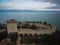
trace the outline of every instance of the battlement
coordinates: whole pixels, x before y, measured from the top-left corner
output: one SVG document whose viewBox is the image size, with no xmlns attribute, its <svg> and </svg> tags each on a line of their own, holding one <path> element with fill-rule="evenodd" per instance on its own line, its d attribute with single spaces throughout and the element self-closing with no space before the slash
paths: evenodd
<svg viewBox="0 0 60 45">
<path fill-rule="evenodd" d="M 18 32 L 16 33 L 21 34 L 22 33 L 23 34 L 27 33 L 25 34 L 30 34 L 30 33 L 34 35 L 35 34 L 50 34 L 56 31 L 56 26 L 54 25 L 49 24 L 48 26 L 46 22 L 42 23 L 30 22 L 26 23 L 28 22 L 25 22 L 17 23 L 17 21 L 13 19 L 12 20 L 8 20 L 7 23 L 7 27 L 8 33 Z M 17 28 L 18 26 L 19 28 L 20 29 Z"/>
</svg>

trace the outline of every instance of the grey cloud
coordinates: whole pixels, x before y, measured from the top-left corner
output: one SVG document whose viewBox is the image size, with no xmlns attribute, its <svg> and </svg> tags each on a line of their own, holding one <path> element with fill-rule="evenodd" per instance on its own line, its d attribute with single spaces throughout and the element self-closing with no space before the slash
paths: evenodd
<svg viewBox="0 0 60 45">
<path fill-rule="evenodd" d="M 50 7 L 53 8 L 60 8 L 60 0 L 34 0 L 32 1 L 43 2 L 47 2 L 54 3 L 58 6 L 54 7 Z"/>
<path fill-rule="evenodd" d="M 60 0 L 35 0 L 33 1 L 44 2 L 48 2 L 55 3 L 59 5 L 60 5 Z"/>
</svg>

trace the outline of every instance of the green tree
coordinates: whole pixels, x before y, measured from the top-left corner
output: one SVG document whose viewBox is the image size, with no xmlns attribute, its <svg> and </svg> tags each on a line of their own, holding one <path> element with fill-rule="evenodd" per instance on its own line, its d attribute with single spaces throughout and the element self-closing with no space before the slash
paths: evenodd
<svg viewBox="0 0 60 45">
<path fill-rule="evenodd" d="M 44 25 L 47 25 L 47 22 L 43 22 Z"/>
<path fill-rule="evenodd" d="M 25 28 L 30 28 L 30 25 L 28 24 L 26 24 L 22 27 Z"/>
<path fill-rule="evenodd" d="M 33 24 L 31 25 L 31 29 L 37 29 L 37 26 Z"/>
<path fill-rule="evenodd" d="M 0 25 L 1 27 L 1 22 Z"/>
<path fill-rule="evenodd" d="M 1 30 L 1 25 L 2 25 L 0 22 L 0 28 Z"/>
<path fill-rule="evenodd" d="M 20 24 L 21 24 L 21 21 L 17 22 Z"/>
<path fill-rule="evenodd" d="M 6 24 L 1 24 L 0 22 L 0 29 L 6 29 Z"/>
<path fill-rule="evenodd" d="M 43 23 L 41 21 L 38 23 Z"/>
</svg>

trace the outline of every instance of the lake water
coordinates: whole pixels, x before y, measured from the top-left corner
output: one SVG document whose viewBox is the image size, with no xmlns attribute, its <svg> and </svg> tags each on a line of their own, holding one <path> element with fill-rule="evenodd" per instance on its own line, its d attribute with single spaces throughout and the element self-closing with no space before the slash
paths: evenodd
<svg viewBox="0 0 60 45">
<path fill-rule="evenodd" d="M 60 30 L 60 12 L 58 11 L 47 11 L 49 12 L 45 11 L 47 12 L 44 11 L 40 12 L 42 11 L 38 12 L 0 12 L 0 22 L 2 23 L 6 23 L 6 20 L 11 19 L 15 19 L 19 21 L 40 21 L 44 22 L 45 21 L 49 23 L 54 24 L 57 26 L 57 30 Z"/>
</svg>

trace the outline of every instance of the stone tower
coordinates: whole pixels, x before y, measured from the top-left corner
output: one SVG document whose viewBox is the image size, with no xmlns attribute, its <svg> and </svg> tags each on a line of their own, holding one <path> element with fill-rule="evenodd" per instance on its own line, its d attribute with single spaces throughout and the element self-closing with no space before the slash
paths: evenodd
<svg viewBox="0 0 60 45">
<path fill-rule="evenodd" d="M 17 33 L 17 21 L 13 19 L 9 20 L 7 22 L 7 30 L 8 34 L 11 33 Z"/>
</svg>

